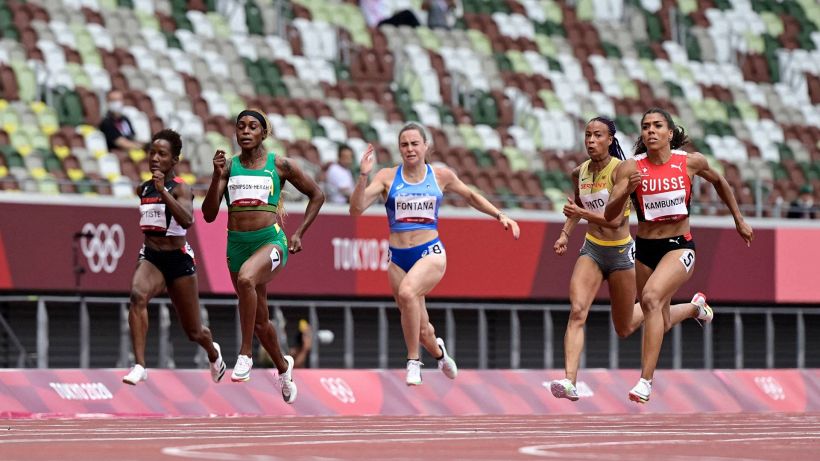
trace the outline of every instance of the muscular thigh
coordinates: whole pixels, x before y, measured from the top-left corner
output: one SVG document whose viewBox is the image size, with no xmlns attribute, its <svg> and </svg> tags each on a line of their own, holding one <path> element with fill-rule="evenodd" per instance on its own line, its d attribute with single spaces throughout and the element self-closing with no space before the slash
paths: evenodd
<svg viewBox="0 0 820 461">
<path fill-rule="evenodd" d="M 574 267 L 570 283 L 570 297 L 572 302 L 584 305 L 590 305 L 597 294 L 603 281 L 603 275 L 597 263 L 590 256 L 579 256 Z"/>
<path fill-rule="evenodd" d="M 655 269 L 647 279 L 643 288 L 642 293 L 650 292 L 655 293 L 664 298 L 671 298 L 684 283 L 690 279 L 693 273 L 695 261 L 695 254 L 693 250 L 689 249 L 680 249 L 671 251 L 665 254 Z"/>
<path fill-rule="evenodd" d="M 435 287 L 441 281 L 446 269 L 446 255 L 429 255 L 418 260 L 408 273 L 403 278 L 400 285 L 402 288 L 409 289 L 421 296 L 425 295 Z"/>
<path fill-rule="evenodd" d="M 165 288 L 165 282 L 162 272 L 152 263 L 146 260 L 139 260 L 136 269 L 132 279 L 132 291 L 146 294 L 150 299 L 161 293 Z"/>
<path fill-rule="evenodd" d="M 256 285 L 263 284 L 267 284 L 283 267 L 281 263 L 283 250 L 279 245 L 271 244 L 267 244 L 256 250 L 243 264 L 238 275 L 251 277 L 256 281 Z M 275 248 L 279 255 L 271 254 Z"/>
</svg>

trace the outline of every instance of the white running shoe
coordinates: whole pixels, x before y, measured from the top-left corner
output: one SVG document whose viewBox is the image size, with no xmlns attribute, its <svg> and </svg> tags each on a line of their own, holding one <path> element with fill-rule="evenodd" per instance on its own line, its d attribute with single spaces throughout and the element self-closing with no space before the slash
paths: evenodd
<svg viewBox="0 0 820 461">
<path fill-rule="evenodd" d="M 245 382 L 250 380 L 250 373 L 253 365 L 253 361 L 251 357 L 244 355 L 239 354 L 235 366 L 232 372 L 231 379 L 234 382 Z"/>
<path fill-rule="evenodd" d="M 123 377 L 122 380 L 125 384 L 134 385 L 141 381 L 146 381 L 148 377 L 148 373 L 146 369 L 141 365 L 135 364 L 128 374 Z"/>
<path fill-rule="evenodd" d="M 701 292 L 697 292 L 692 298 L 691 303 L 698 308 L 698 313 L 695 318 L 701 326 L 712 322 L 714 316 L 714 312 L 712 308 L 707 304 L 705 295 Z"/>
<path fill-rule="evenodd" d="M 565 379 L 551 381 L 550 388 L 552 395 L 557 398 L 565 398 L 571 401 L 577 401 L 579 398 L 576 387 L 571 380 L 565 378 Z"/>
<path fill-rule="evenodd" d="M 292 378 L 292 373 L 294 366 L 294 359 L 289 355 L 283 355 L 288 365 L 287 372 L 279 374 L 279 380 L 283 399 L 286 403 L 291 404 L 296 400 L 297 394 L 297 387 Z"/>
<path fill-rule="evenodd" d="M 634 402 L 643 404 L 649 401 L 651 392 L 652 385 L 652 381 L 641 378 L 639 381 L 632 389 L 629 393 L 629 399 Z"/>
<path fill-rule="evenodd" d="M 407 369 L 406 381 L 407 386 L 422 385 L 421 368 L 424 364 L 419 360 L 407 360 L 406 371 Z"/>
<path fill-rule="evenodd" d="M 447 352 L 443 338 L 437 338 L 436 342 L 441 349 L 443 356 L 438 362 L 438 367 L 447 377 L 451 379 L 455 379 L 458 373 L 458 369 L 454 359 L 451 358 Z"/>
<path fill-rule="evenodd" d="M 213 345 L 219 355 L 215 361 L 210 363 L 210 371 L 212 379 L 215 383 L 219 383 L 223 377 L 225 373 L 226 369 L 226 365 L 222 357 L 221 349 L 218 343 L 214 342 L 213 341 Z"/>
</svg>

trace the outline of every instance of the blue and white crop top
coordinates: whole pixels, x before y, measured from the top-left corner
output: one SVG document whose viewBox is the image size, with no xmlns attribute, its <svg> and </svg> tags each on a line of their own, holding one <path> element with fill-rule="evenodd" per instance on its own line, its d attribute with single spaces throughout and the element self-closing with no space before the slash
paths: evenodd
<svg viewBox="0 0 820 461">
<path fill-rule="evenodd" d="M 395 177 L 389 191 L 385 205 L 387 213 L 390 232 L 403 232 L 428 229 L 437 230 L 438 213 L 443 194 L 436 180 L 432 167 L 427 165 L 424 179 L 417 183 L 411 183 L 404 180 L 402 172 L 403 167 L 399 165 Z"/>
</svg>

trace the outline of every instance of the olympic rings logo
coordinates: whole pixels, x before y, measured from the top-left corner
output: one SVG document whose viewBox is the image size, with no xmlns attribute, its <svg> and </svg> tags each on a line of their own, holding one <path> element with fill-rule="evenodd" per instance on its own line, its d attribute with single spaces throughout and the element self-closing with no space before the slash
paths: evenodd
<svg viewBox="0 0 820 461">
<path fill-rule="evenodd" d="M 769 376 L 756 376 L 754 379 L 755 384 L 768 396 L 774 400 L 785 400 L 786 398 L 785 391 L 776 378 Z"/>
<path fill-rule="evenodd" d="M 355 403 L 356 399 L 352 388 L 348 385 L 344 379 L 336 377 L 334 378 L 329 378 L 323 377 L 319 379 L 321 384 L 325 389 L 325 390 L 343 403 Z"/>
<path fill-rule="evenodd" d="M 107 273 L 112 273 L 116 269 L 119 258 L 123 255 L 125 244 L 125 238 L 123 228 L 118 224 L 114 224 L 110 226 L 106 224 L 95 225 L 91 223 L 86 223 L 82 229 L 82 233 L 93 236 L 81 239 L 80 243 L 82 252 L 86 257 L 90 270 L 94 273 L 98 273 L 103 270 Z"/>
</svg>

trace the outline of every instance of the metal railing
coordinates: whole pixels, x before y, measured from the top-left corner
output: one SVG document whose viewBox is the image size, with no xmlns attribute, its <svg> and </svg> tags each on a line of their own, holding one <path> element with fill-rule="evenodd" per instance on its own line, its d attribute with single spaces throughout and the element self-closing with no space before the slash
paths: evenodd
<svg viewBox="0 0 820 461">
<path fill-rule="evenodd" d="M 509 351 L 509 358 L 503 362 L 511 368 L 520 368 L 522 361 L 522 326 L 520 318 L 524 313 L 541 312 L 543 368 L 550 369 L 556 366 L 556 354 L 562 354 L 561 350 L 556 350 L 565 329 L 564 320 L 555 322 L 556 314 L 562 313 L 563 320 L 570 307 L 564 304 L 511 304 L 429 302 L 426 306 L 431 313 L 443 313 L 444 330 L 449 352 L 455 356 L 457 333 L 473 335 L 478 339 L 475 351 L 463 351 L 462 357 L 472 353 L 477 369 L 488 368 L 489 344 L 498 342 L 489 333 L 488 312 L 495 317 L 508 316 L 509 336 L 505 349 Z M 17 367 L 25 367 L 35 363 L 38 368 L 49 368 L 50 309 L 77 309 L 79 356 L 76 366 L 86 368 L 90 365 L 92 325 L 94 321 L 89 315 L 89 306 L 97 304 L 118 305 L 119 322 L 117 367 L 130 365 L 131 344 L 128 323 L 128 297 L 38 296 L 0 296 L 0 303 L 31 303 L 36 309 L 36 353 L 30 357 L 10 324 L 0 314 L 0 326 L 9 338 L 8 344 L 17 351 Z M 379 368 L 389 368 L 388 312 L 397 309 L 391 301 L 315 301 L 270 299 L 271 313 L 275 309 L 306 308 L 314 333 L 322 327 L 322 318 L 338 317 L 341 310 L 341 322 L 335 321 L 336 336 L 341 338 L 342 363 L 345 368 L 354 368 L 363 355 L 355 350 L 354 339 L 365 332 L 357 331 L 354 310 L 377 316 L 377 363 Z M 744 315 L 764 316 L 765 367 L 775 368 L 776 333 L 775 316 L 793 316 L 796 323 L 795 361 L 797 368 L 805 368 L 807 340 L 805 316 L 820 316 L 820 308 L 774 307 L 720 307 L 720 318 L 733 317 L 734 368 L 743 368 L 745 364 L 744 335 Z M 169 298 L 157 298 L 151 304 L 159 308 L 157 363 L 160 368 L 174 368 Z M 676 325 L 664 340 L 671 348 L 671 368 L 682 368 L 684 347 L 681 325 Z M 707 323 L 702 330 L 702 368 L 712 369 L 715 363 L 713 325 Z M 607 344 L 608 368 L 619 368 L 619 346 L 621 342 L 611 325 L 611 316 Z M 208 309 L 223 308 L 235 309 L 236 301 L 232 299 L 205 299 L 200 300 L 206 324 Z M 476 315 L 476 328 L 457 325 L 456 313 L 472 310 Z M 322 344 L 314 339 L 309 361 L 313 367 L 322 367 Z M 234 316 L 236 349 L 240 346 L 238 311 Z M 592 305 L 591 313 L 609 313 L 609 305 Z M 582 367 L 586 364 L 586 347 L 582 360 Z M 194 360 L 204 366 L 204 361 Z"/>
</svg>

